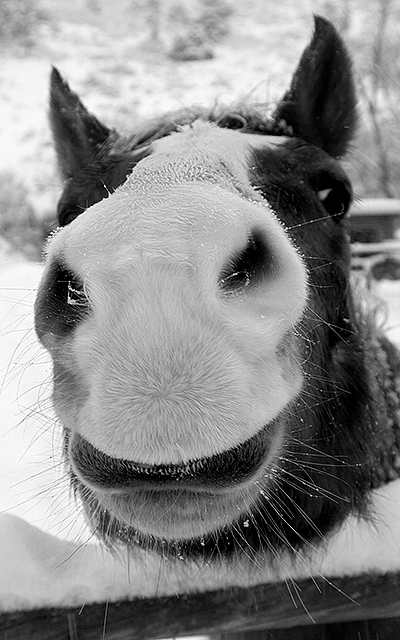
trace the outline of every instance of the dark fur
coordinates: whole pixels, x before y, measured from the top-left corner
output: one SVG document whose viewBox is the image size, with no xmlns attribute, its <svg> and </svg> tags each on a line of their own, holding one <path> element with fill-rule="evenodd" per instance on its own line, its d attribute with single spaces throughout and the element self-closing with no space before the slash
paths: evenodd
<svg viewBox="0 0 400 640">
<path fill-rule="evenodd" d="M 68 181 L 59 205 L 59 224 L 67 224 L 89 206 L 105 197 L 123 182 L 137 162 L 151 152 L 150 142 L 200 118 L 228 128 L 240 128 L 243 132 L 292 136 L 291 140 L 273 150 L 255 152 L 250 175 L 252 184 L 267 198 L 303 255 L 309 272 L 310 302 L 296 335 L 306 383 L 301 394 L 279 419 L 285 423 L 289 435 L 285 451 L 273 473 L 268 499 L 261 499 L 239 521 L 205 538 L 166 545 L 112 521 L 73 476 L 72 480 L 101 534 L 111 543 L 115 540 L 144 545 L 163 553 L 211 558 L 244 552 L 248 555 L 270 550 L 273 557 L 280 548 L 304 548 L 339 525 L 349 513 L 366 515 L 370 490 L 388 478 L 384 471 L 399 445 L 394 427 L 389 428 L 391 411 L 384 390 L 377 385 L 379 350 L 384 345 L 393 371 L 399 369 L 398 355 L 377 339 L 374 332 L 355 305 L 349 283 L 350 269 L 350 248 L 344 217 L 351 200 L 351 184 L 336 158 L 346 151 L 356 125 L 356 102 L 350 62 L 342 41 L 329 23 L 317 17 L 314 39 L 304 53 L 289 90 L 271 118 L 260 110 L 245 106 L 185 109 L 150 122 L 125 139 L 92 117 L 55 70 L 52 77 L 51 120 L 63 174 Z M 43 312 L 53 305 L 48 281 L 47 293 L 39 294 L 37 306 L 37 324 L 39 336 Z M 322 202 L 316 193 L 326 189 L 332 190 Z"/>
</svg>

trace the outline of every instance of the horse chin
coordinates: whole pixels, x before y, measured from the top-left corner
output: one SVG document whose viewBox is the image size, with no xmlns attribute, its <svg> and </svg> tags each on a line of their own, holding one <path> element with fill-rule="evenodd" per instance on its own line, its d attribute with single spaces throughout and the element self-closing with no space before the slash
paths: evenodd
<svg viewBox="0 0 400 640">
<path fill-rule="evenodd" d="M 166 545 L 175 548 L 180 545 L 192 546 L 195 540 L 207 538 L 217 540 L 221 530 L 237 529 L 239 521 L 244 521 L 261 495 L 266 497 L 274 481 L 275 473 L 274 462 L 269 455 L 260 469 L 245 481 L 221 487 L 196 488 L 191 486 L 174 488 L 141 488 L 133 491 L 128 490 L 90 486 L 79 477 L 71 466 L 72 484 L 82 503 L 87 517 L 94 532 L 108 546 L 129 546 L 133 544 L 164 552 Z"/>
<path fill-rule="evenodd" d="M 84 438 L 78 434 L 65 431 L 66 451 L 73 485 L 80 497 L 89 520 L 104 541 L 112 531 L 112 539 L 125 539 L 128 531 L 137 531 L 141 535 L 172 542 L 178 540 L 189 541 L 202 536 L 209 536 L 243 518 L 259 497 L 272 484 L 284 440 L 284 421 L 277 420 L 266 425 L 251 438 L 233 448 L 214 455 L 179 465 L 150 466 L 113 458 L 95 448 Z"/>
<path fill-rule="evenodd" d="M 219 538 L 231 530 L 239 530 L 242 521 L 246 521 L 256 501 L 256 496 L 260 491 L 260 487 L 256 490 L 238 490 L 228 494 L 209 494 L 203 495 L 188 491 L 164 492 L 142 492 L 133 497 L 119 496 L 100 496 L 84 487 L 80 487 L 80 494 L 87 517 L 95 533 L 105 545 L 111 549 L 129 548 L 138 547 L 172 557 L 179 551 L 185 549 L 185 558 L 197 555 L 196 549 L 211 545 L 217 548 Z"/>
<path fill-rule="evenodd" d="M 105 501 L 103 496 L 101 502 L 114 519 L 122 525 L 126 525 L 146 535 L 171 541 L 176 540 L 189 540 L 197 537 L 211 534 L 218 529 L 229 524 L 248 509 L 248 497 L 244 491 L 237 490 L 223 495 L 197 493 L 190 491 L 180 490 L 176 491 L 139 492 L 132 496 L 110 496 Z"/>
</svg>

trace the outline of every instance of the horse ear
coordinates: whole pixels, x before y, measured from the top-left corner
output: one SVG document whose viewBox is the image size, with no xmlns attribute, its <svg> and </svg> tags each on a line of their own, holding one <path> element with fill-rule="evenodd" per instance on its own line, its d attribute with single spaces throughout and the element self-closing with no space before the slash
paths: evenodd
<svg viewBox="0 0 400 640">
<path fill-rule="evenodd" d="M 283 97 L 274 114 L 276 121 L 284 120 L 292 129 L 295 136 L 321 148 L 334 157 L 344 155 L 353 136 L 357 121 L 356 104 L 356 96 L 351 61 L 343 41 L 331 23 L 320 16 L 315 16 L 315 30 L 311 43 L 304 51 L 288 92 Z"/>
<path fill-rule="evenodd" d="M 101 148 L 108 139 L 112 131 L 98 121 L 94 116 L 89 113 L 76 94 L 69 87 L 56 68 L 52 68 L 50 84 L 50 120 L 59 164 L 62 175 L 65 179 L 73 176 L 89 164 L 94 157 L 98 154 Z"/>
</svg>

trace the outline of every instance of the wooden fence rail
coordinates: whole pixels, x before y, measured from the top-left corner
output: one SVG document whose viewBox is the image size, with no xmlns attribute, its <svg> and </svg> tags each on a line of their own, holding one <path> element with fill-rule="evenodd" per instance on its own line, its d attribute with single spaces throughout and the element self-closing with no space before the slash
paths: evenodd
<svg viewBox="0 0 400 640">
<path fill-rule="evenodd" d="M 364 637 L 358 630 L 354 638 L 397 640 L 400 636 L 400 572 L 378 576 L 364 575 L 354 577 L 337 579 L 327 582 L 321 578 L 293 583 L 266 584 L 250 588 L 234 588 L 198 594 L 86 605 L 81 609 L 41 609 L 0 614 L 0 640 L 130 640 L 197 635 L 208 635 L 235 640 L 246 638 L 296 638 L 296 640 L 320 638 L 337 638 L 348 640 L 352 634 L 343 635 L 343 625 L 346 621 L 386 619 L 385 626 L 390 631 L 385 635 L 367 633 Z M 313 631 L 320 627 L 310 627 L 315 623 L 322 625 L 337 623 L 342 626 L 342 631 L 333 635 L 325 633 L 318 635 Z M 264 630 L 287 629 L 295 627 L 299 629 L 294 635 L 288 632 L 270 633 Z M 264 629 L 263 635 L 256 632 Z"/>
</svg>

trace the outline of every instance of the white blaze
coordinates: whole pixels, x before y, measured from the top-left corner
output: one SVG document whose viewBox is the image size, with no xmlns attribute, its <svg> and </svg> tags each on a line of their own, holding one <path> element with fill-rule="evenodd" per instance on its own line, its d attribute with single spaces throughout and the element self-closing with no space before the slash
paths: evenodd
<svg viewBox="0 0 400 640">
<path fill-rule="evenodd" d="M 214 454 L 242 443 L 271 421 L 300 390 L 300 371 L 280 347 L 292 325 L 300 318 L 306 299 L 306 278 L 302 261 L 266 202 L 251 187 L 246 174 L 253 145 L 261 145 L 260 136 L 249 136 L 200 122 L 191 127 L 154 143 L 154 153 L 140 162 L 123 186 L 58 233 L 49 246 L 49 256 L 62 256 L 69 268 L 85 282 L 93 307 L 92 315 L 79 326 L 65 355 L 67 367 L 77 376 L 86 399 L 76 407 L 71 397 L 59 409 L 62 421 L 107 454 L 148 464 L 177 463 Z M 225 296 L 218 287 L 218 278 L 225 263 L 246 246 L 246 240 L 253 228 L 261 229 L 274 260 L 274 268 L 261 285 L 239 295 Z"/>
</svg>

